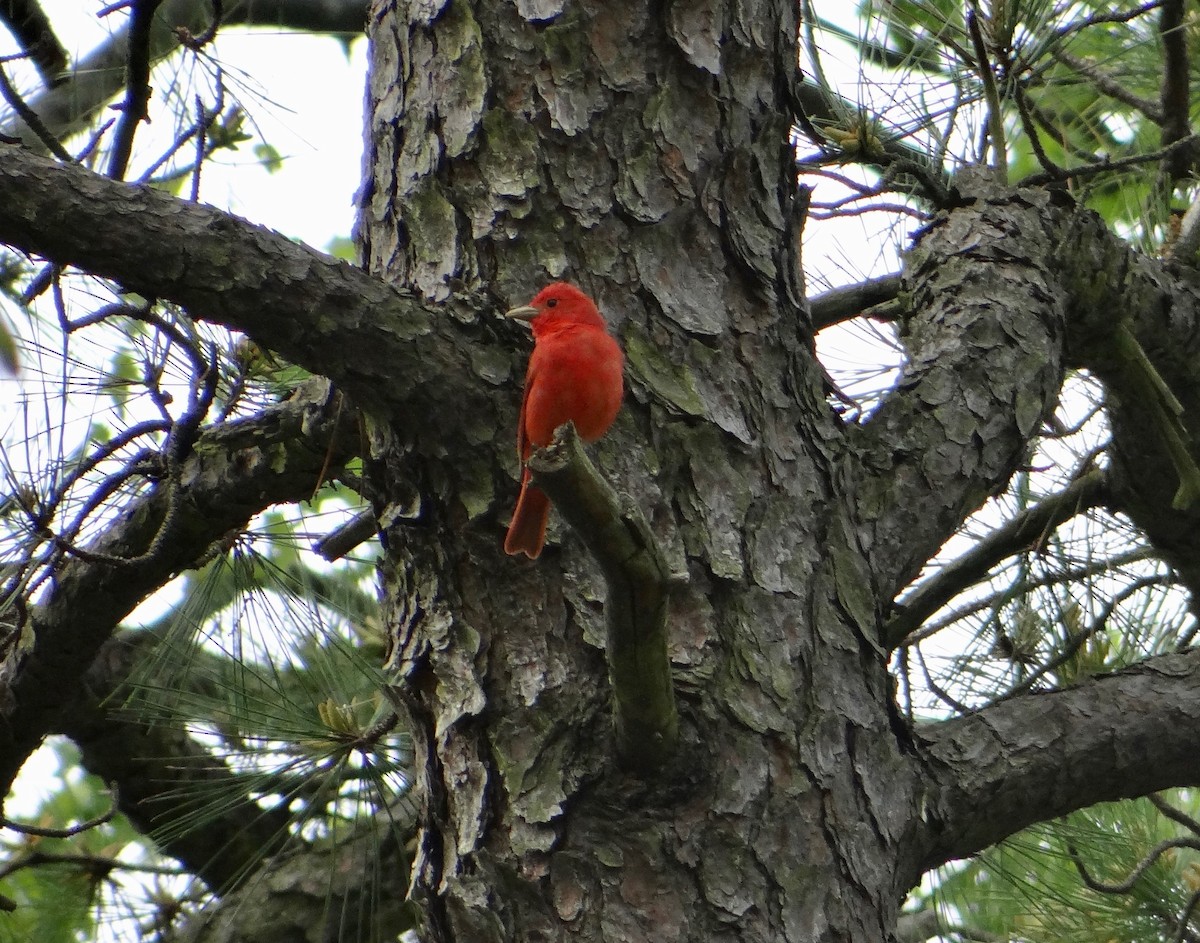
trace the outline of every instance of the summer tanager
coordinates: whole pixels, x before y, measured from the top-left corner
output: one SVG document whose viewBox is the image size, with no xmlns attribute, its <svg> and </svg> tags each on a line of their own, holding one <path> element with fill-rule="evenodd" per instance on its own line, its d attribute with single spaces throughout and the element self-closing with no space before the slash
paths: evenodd
<svg viewBox="0 0 1200 943">
<path fill-rule="evenodd" d="M 504 544 L 507 554 L 525 553 L 530 559 L 538 557 L 544 544 L 550 506 L 549 497 L 533 483 L 526 462 L 534 449 L 549 445 L 557 428 L 571 420 L 585 443 L 597 440 L 608 430 L 620 409 L 623 393 L 623 355 L 592 299 L 571 284 L 559 282 L 543 288 L 528 305 L 509 310 L 507 317 L 528 322 L 535 340 L 527 371 L 517 437 L 517 452 L 523 467 L 521 493 Z"/>
</svg>

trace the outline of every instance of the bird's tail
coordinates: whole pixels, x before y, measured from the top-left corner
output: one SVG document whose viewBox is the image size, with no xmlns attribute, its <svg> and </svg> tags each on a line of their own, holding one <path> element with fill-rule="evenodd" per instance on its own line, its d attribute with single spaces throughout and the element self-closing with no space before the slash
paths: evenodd
<svg viewBox="0 0 1200 943">
<path fill-rule="evenodd" d="M 531 560 L 538 557 L 544 545 L 550 508 L 550 500 L 544 492 L 531 482 L 530 472 L 526 468 L 522 482 L 522 487 L 516 508 L 506 536 L 504 547 L 506 553 L 513 556 L 524 552 Z"/>
</svg>

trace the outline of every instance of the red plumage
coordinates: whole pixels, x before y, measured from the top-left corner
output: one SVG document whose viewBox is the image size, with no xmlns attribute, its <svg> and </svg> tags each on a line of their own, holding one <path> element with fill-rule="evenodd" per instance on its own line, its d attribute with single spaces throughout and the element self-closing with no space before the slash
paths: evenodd
<svg viewBox="0 0 1200 943">
<path fill-rule="evenodd" d="M 517 437 L 517 452 L 523 467 L 533 450 L 548 445 L 558 427 L 571 420 L 585 443 L 599 439 L 612 424 L 620 408 L 623 395 L 623 355 L 594 302 L 579 289 L 565 282 L 549 284 L 527 305 L 509 311 L 507 316 L 528 321 L 536 343 L 528 365 Z M 523 471 L 520 497 L 504 543 L 507 554 L 525 553 L 530 559 L 538 557 L 544 544 L 550 505 L 548 497 L 532 481 L 527 466 Z"/>
</svg>

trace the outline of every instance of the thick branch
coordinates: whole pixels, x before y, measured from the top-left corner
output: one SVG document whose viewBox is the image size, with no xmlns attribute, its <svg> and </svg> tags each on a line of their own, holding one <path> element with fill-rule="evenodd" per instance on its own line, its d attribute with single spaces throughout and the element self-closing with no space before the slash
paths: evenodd
<svg viewBox="0 0 1200 943">
<path fill-rule="evenodd" d="M 1200 590 L 1200 506 L 1174 507 L 1181 482 L 1171 429 L 1163 429 L 1161 401 L 1146 394 L 1145 371 L 1136 369 L 1114 338 L 1120 325 L 1130 329 L 1160 381 L 1182 408 L 1182 433 L 1193 457 L 1200 428 L 1200 278 L 1192 267 L 1165 263 L 1137 252 L 1112 233 L 1095 214 L 1080 211 L 1064 219 L 1055 237 L 1061 269 L 1060 277 L 1069 298 L 1067 348 L 1069 366 L 1085 367 L 1104 383 L 1112 438 L 1110 480 L 1115 499 L 1195 596 Z"/>
<path fill-rule="evenodd" d="M 906 261 L 905 282 L 913 315 L 905 326 L 909 360 L 897 389 L 858 435 L 862 471 L 859 505 L 873 534 L 869 546 L 880 595 L 890 599 L 986 497 L 1005 484 L 1026 455 L 1028 441 L 1055 405 L 1062 378 L 1065 292 L 1054 292 L 1050 265 L 1057 252 L 1044 218 L 1051 198 L 1043 194 L 1015 194 L 992 190 L 984 180 L 974 202 L 938 219 Z"/>
<path fill-rule="evenodd" d="M 130 42 L 130 30 L 127 24 L 101 46 L 75 65 L 69 76 L 58 85 L 30 99 L 28 103 L 55 137 L 64 139 L 83 130 L 94 115 L 124 89 Z M 274 0 L 266 2 L 227 4 L 223 20 L 224 25 L 258 25 L 343 34 L 361 34 L 365 26 L 366 4 L 357 0 Z M 174 29 L 181 26 L 193 34 L 201 32 L 211 21 L 211 8 L 202 0 L 166 0 L 155 17 L 150 36 L 149 55 L 153 62 L 180 48 Z M 39 139 L 15 117 L 0 129 L 0 133 L 20 137 L 29 147 L 42 148 Z"/>
<path fill-rule="evenodd" d="M 341 412 L 325 381 L 313 381 L 290 399 L 258 417 L 217 426 L 200 435 L 193 454 L 182 464 L 179 484 L 162 483 L 124 509 L 103 535 L 85 549 L 105 560 L 73 559 L 60 567 L 46 600 L 29 610 L 31 647 L 15 651 L 2 668 L 4 685 L 0 692 L 5 723 L 0 726 L 0 794 L 6 794 L 20 766 L 49 730 L 62 723 L 63 690 L 75 690 L 99 649 L 122 619 L 149 593 L 195 562 L 214 541 L 244 526 L 251 516 L 271 504 L 310 497 L 324 471 L 342 464 L 358 444 L 357 428 Z M 175 529 L 160 552 L 147 554 L 172 503 L 175 507 Z M 126 566 L 109 562 L 112 557 L 135 558 L 146 557 Z"/>
<path fill-rule="evenodd" d="M 66 51 L 54 32 L 50 22 L 37 0 L 0 0 L 0 22 L 7 27 L 36 66 L 44 82 L 48 85 L 53 84 L 66 67 L 68 59 Z"/>
<path fill-rule="evenodd" d="M 624 510 L 616 494 L 588 460 L 572 423 L 560 428 L 549 448 L 536 451 L 528 462 L 538 485 L 548 494 L 602 568 L 606 584 L 607 657 L 613 694 L 617 752 L 624 765 L 647 776 L 664 767 L 673 758 L 678 742 L 678 722 L 667 645 L 667 624 L 669 573 L 664 556 L 645 521 L 635 509 Z"/>
<path fill-rule="evenodd" d="M 1164 146 L 1183 139 L 1189 134 L 1189 66 L 1187 46 L 1187 33 L 1184 22 L 1185 0 L 1166 0 L 1161 8 L 1159 26 L 1164 56 L 1163 78 L 1160 95 L 1163 118 L 1161 139 Z M 1175 152 L 1167 162 L 1167 171 L 1172 181 L 1181 180 L 1187 176 L 1194 155 L 1191 150 Z"/>
<path fill-rule="evenodd" d="M 442 397 L 462 388 L 471 362 L 465 351 L 419 340 L 433 333 L 432 311 L 355 267 L 211 207 L 187 202 L 151 188 L 118 183 L 79 167 L 59 164 L 14 146 L 0 145 L 0 242 L 117 281 L 147 297 L 166 298 L 187 307 L 192 315 L 245 332 L 288 359 L 331 378 L 363 407 L 376 410 L 391 400 L 412 407 L 407 398 L 415 386 L 439 385 Z"/>
<path fill-rule="evenodd" d="M 1200 591 L 1200 506 L 1175 507 L 1185 449 L 1195 453 L 1200 424 L 1200 279 L 1195 271 L 1144 256 L 1115 236 L 1094 213 L 1065 205 L 1051 193 L 983 188 L 973 200 L 937 222 L 908 260 L 905 276 L 914 315 L 906 326 L 910 361 L 898 389 L 862 431 L 864 479 L 859 504 L 873 515 L 876 538 L 870 543 L 884 593 L 892 595 L 949 536 L 965 514 L 1008 479 L 1053 400 L 1063 368 L 1086 368 L 1105 384 L 1112 437 L 1110 482 L 1114 501 L 1133 519 L 1193 593 Z M 1153 367 L 1157 385 L 1182 406 L 1181 425 L 1163 426 L 1160 398 L 1147 395 L 1146 371 L 1134 369 L 1117 334 L 1128 329 Z"/>
<path fill-rule="evenodd" d="M 1016 697 L 969 716 L 920 730 L 929 783 L 921 841 L 925 850 L 922 871 L 975 853 L 1028 825 L 1101 802 L 1140 796 L 1163 789 L 1200 783 L 1200 751 L 1195 750 L 1200 733 L 1200 650 L 1154 657 L 1129 669 L 1064 690 Z"/>
</svg>

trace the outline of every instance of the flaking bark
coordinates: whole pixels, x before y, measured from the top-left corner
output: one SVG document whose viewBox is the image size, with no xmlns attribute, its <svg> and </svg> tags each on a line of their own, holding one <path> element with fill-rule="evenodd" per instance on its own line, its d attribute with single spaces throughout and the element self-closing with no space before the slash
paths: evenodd
<svg viewBox="0 0 1200 943">
<path fill-rule="evenodd" d="M 1196 428 L 1196 276 L 1134 253 L 1090 214 L 1050 195 L 968 183 L 906 262 L 911 368 L 882 411 L 862 430 L 842 429 L 821 396 L 821 379 L 781 275 L 794 192 L 785 116 L 793 95 L 795 25 L 791 3 L 675 3 L 664 17 L 635 2 L 587 4 L 381 3 L 372 12 L 374 51 L 361 234 L 369 267 L 406 294 L 239 221 L 0 148 L 0 239 L 182 302 L 345 384 L 371 413 L 368 475 L 377 487 L 388 552 L 380 567 L 394 643 L 391 665 L 405 684 L 426 798 L 414 881 L 434 939 L 755 939 L 877 941 L 894 932 L 897 902 L 926 868 L 1000 838 L 1038 814 L 1197 780 L 1193 655 L 1163 660 L 1059 694 L 1018 697 L 965 719 L 912 732 L 896 719 L 880 638 L 892 598 L 972 508 L 1007 481 L 1070 367 L 1088 366 L 1113 392 L 1114 494 L 1193 588 L 1196 521 L 1169 508 L 1177 483 L 1112 360 L 1113 311 L 1128 313 L 1133 330 Z M 689 774 L 664 789 L 625 779 L 613 765 L 598 575 L 567 532 L 533 565 L 503 558 L 499 538 L 516 489 L 512 442 L 521 354 L 488 314 L 565 275 L 596 295 L 629 352 L 629 403 L 597 459 L 661 531 L 673 570 L 688 575 L 675 600 L 671 644 Z M 102 252 L 86 235 L 103 228 L 113 236 Z M 1119 739 L 1122 750 L 1076 748 Z"/>
</svg>

